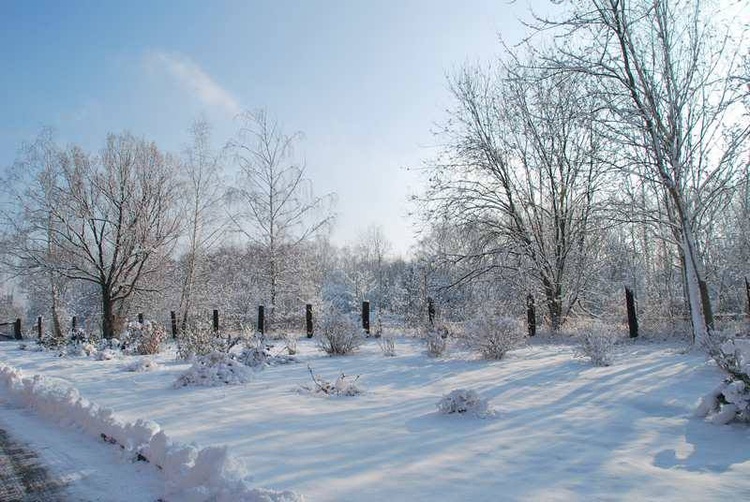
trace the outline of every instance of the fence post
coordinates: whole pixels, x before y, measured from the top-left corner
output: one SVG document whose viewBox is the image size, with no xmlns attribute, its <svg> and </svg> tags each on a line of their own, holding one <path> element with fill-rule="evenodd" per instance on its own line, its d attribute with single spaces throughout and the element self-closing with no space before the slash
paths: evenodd
<svg viewBox="0 0 750 502">
<path fill-rule="evenodd" d="M 37 324 L 38 338 L 40 342 L 42 339 L 42 332 L 43 328 L 42 323 L 42 316 L 38 316 L 37 320 Z"/>
<path fill-rule="evenodd" d="M 313 308 L 312 304 L 306 304 L 306 330 L 307 338 L 313 338 Z"/>
<path fill-rule="evenodd" d="M 362 301 L 362 327 L 366 334 L 370 334 L 370 301 Z"/>
<path fill-rule="evenodd" d="M 21 319 L 19 318 L 18 317 L 14 323 L 14 336 L 16 340 L 22 340 L 21 325 Z"/>
<path fill-rule="evenodd" d="M 749 319 L 750 317 L 750 282 L 749 282 L 747 277 L 745 277 L 746 294 L 747 298 L 747 315 Z"/>
<path fill-rule="evenodd" d="M 264 306 L 260 305 L 262 306 L 258 306 L 257 325 L 257 330 L 262 336 L 265 332 L 265 317 Z"/>
<path fill-rule="evenodd" d="M 636 338 L 638 335 L 638 325 L 636 309 L 635 304 L 634 294 L 630 288 L 626 287 L 625 289 L 629 334 L 630 338 Z"/>
<path fill-rule="evenodd" d="M 535 303 L 534 298 L 532 294 L 527 294 L 527 315 L 528 331 L 528 335 L 531 337 L 535 336 L 536 332 L 536 324 Z"/>
<path fill-rule="evenodd" d="M 219 312 L 216 308 L 213 311 L 213 330 L 215 333 L 219 331 Z"/>
<path fill-rule="evenodd" d="M 142 325 L 144 324 L 144 316 L 142 312 L 141 312 L 139 313 L 138 314 L 138 323 Z"/>
<path fill-rule="evenodd" d="M 428 319 L 430 326 L 434 326 L 435 311 L 435 307 L 433 298 L 428 296 L 427 301 Z"/>
<path fill-rule="evenodd" d="M 177 326 L 176 315 L 175 311 L 170 311 L 171 328 L 173 340 L 177 338 Z"/>
</svg>

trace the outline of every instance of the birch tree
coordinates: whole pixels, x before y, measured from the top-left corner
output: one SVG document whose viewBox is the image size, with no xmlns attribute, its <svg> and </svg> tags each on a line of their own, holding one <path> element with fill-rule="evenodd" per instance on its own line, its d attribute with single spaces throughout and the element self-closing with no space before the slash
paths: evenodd
<svg viewBox="0 0 750 502">
<path fill-rule="evenodd" d="M 332 195 L 320 196 L 314 195 L 311 181 L 306 178 L 305 165 L 294 157 L 294 146 L 300 134 L 287 135 L 277 122 L 269 118 L 264 111 L 247 113 L 242 116 L 242 125 L 235 137 L 227 146 L 235 161 L 239 172 L 236 184 L 230 188 L 227 195 L 231 206 L 229 216 L 235 230 L 260 252 L 264 270 L 264 287 L 269 326 L 273 321 L 274 312 L 279 302 L 279 295 L 294 278 L 294 257 L 301 245 L 322 232 L 333 222 Z"/>
<path fill-rule="evenodd" d="M 221 170 L 220 157 L 218 153 L 212 150 L 210 140 L 210 126 L 206 120 L 200 119 L 192 124 L 190 131 L 193 142 L 185 152 L 181 170 L 180 183 L 184 195 L 185 233 L 187 238 L 186 249 L 183 259 L 184 268 L 182 284 L 180 290 L 180 301 L 181 323 L 183 329 L 192 321 L 195 298 L 196 287 L 200 280 L 206 259 L 206 254 L 220 238 L 224 228 L 217 210 L 223 194 L 220 176 Z"/>
<path fill-rule="evenodd" d="M 57 223 L 54 216 L 55 190 L 62 174 L 63 153 L 55 143 L 52 130 L 45 130 L 30 144 L 23 147 L 23 154 L 7 173 L 3 181 L 4 202 L 2 212 L 4 230 L 2 262 L 17 277 L 21 277 L 28 286 L 30 277 L 40 275 L 43 279 L 44 287 L 37 290 L 47 292 L 43 296 L 50 310 L 52 323 L 52 336 L 59 340 L 63 336 L 60 317 L 61 299 L 67 280 L 55 268 L 47 265 L 61 261 L 62 251 L 54 237 Z"/>
</svg>

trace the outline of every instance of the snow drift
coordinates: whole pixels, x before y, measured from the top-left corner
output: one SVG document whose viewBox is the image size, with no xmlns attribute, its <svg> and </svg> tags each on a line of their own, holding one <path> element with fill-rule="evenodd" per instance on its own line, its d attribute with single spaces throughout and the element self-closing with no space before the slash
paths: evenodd
<svg viewBox="0 0 750 502">
<path fill-rule="evenodd" d="M 62 425 L 77 427 L 92 436 L 120 446 L 136 459 L 150 462 L 160 469 L 165 480 L 165 499 L 193 502 L 203 501 L 294 502 L 303 500 L 301 496 L 293 492 L 250 488 L 244 468 L 237 460 L 230 456 L 225 446 L 211 446 L 200 449 L 195 446 L 172 441 L 155 422 L 140 419 L 135 422 L 126 422 L 116 417 L 112 409 L 101 407 L 81 396 L 78 390 L 41 376 L 24 377 L 20 370 L 0 363 L 0 381 L 7 389 L 11 397 L 21 404 Z"/>
</svg>

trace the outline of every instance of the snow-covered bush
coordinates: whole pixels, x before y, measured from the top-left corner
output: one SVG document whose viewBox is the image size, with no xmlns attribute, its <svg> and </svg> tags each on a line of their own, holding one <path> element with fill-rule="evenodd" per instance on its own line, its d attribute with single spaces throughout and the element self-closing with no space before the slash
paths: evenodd
<svg viewBox="0 0 750 502">
<path fill-rule="evenodd" d="M 456 413 L 472 415 L 482 418 L 494 415 L 496 413 L 489 406 L 487 400 L 481 398 L 474 390 L 460 389 L 456 389 L 441 398 L 437 405 L 439 413 L 447 415 Z"/>
<path fill-rule="evenodd" d="M 159 353 L 167 339 L 167 334 L 163 327 L 158 326 L 149 321 L 145 321 L 144 323 L 134 322 L 127 323 L 126 329 L 121 335 L 122 347 L 123 351 L 131 354 L 144 355 L 154 355 Z"/>
<path fill-rule="evenodd" d="M 736 339 L 720 333 L 715 333 L 708 337 L 705 343 L 705 348 L 717 364 L 727 375 L 724 381 L 710 393 L 702 398 L 695 415 L 707 418 L 713 423 L 724 424 L 734 421 L 741 422 L 750 422 L 750 339 Z"/>
<path fill-rule="evenodd" d="M 158 368 L 159 364 L 152 359 L 148 358 L 139 358 L 123 367 L 123 371 L 132 372 L 147 372 L 152 371 Z"/>
<path fill-rule="evenodd" d="M 520 324 L 515 320 L 504 316 L 492 311 L 482 311 L 469 322 L 466 329 L 465 340 L 470 348 L 479 352 L 485 359 L 499 360 L 509 351 L 522 345 L 526 339 L 526 335 Z"/>
<path fill-rule="evenodd" d="M 204 356 L 198 356 L 192 366 L 180 376 L 174 383 L 175 388 L 186 386 L 206 386 L 237 385 L 247 383 L 252 379 L 253 373 L 250 368 L 228 354 L 216 351 Z"/>
<path fill-rule="evenodd" d="M 389 357 L 393 357 L 396 355 L 395 344 L 395 340 L 392 334 L 386 333 L 380 336 L 377 340 L 379 346 L 384 356 Z"/>
<path fill-rule="evenodd" d="M 447 340 L 449 335 L 449 331 L 447 327 L 443 325 L 436 325 L 429 328 L 423 334 L 426 345 L 426 351 L 429 357 L 439 357 L 443 355 L 447 348 Z"/>
<path fill-rule="evenodd" d="M 299 362 L 296 358 L 290 355 L 282 354 L 273 354 L 271 350 L 273 346 L 267 344 L 264 337 L 259 334 L 246 340 L 246 344 L 242 351 L 236 355 L 236 359 L 246 366 L 256 369 L 261 369 L 267 366 L 273 366 Z M 287 343 L 284 348 L 288 353 L 289 349 Z"/>
<path fill-rule="evenodd" d="M 297 351 L 297 338 L 292 334 L 288 334 L 284 337 L 285 345 L 287 351 L 290 356 L 296 355 Z"/>
<path fill-rule="evenodd" d="M 228 352 L 225 342 L 217 336 L 210 325 L 203 323 L 197 323 L 185 327 L 178 336 L 177 343 L 177 358 L 180 360 L 188 361 L 195 357 L 205 356 L 214 352 Z"/>
<path fill-rule="evenodd" d="M 332 382 L 314 373 L 311 367 L 307 366 L 312 380 L 312 385 L 304 385 L 300 386 L 301 391 L 313 394 L 321 394 L 329 396 L 355 396 L 359 395 L 364 391 L 356 384 L 360 377 L 359 375 L 354 377 L 348 376 L 342 373 L 336 380 Z"/>
<path fill-rule="evenodd" d="M 577 344 L 575 352 L 575 356 L 581 358 L 588 359 L 596 366 L 610 366 L 614 360 L 614 352 L 617 335 L 613 328 L 609 327 L 602 323 L 594 322 L 587 325 L 579 327 L 576 336 Z"/>
<path fill-rule="evenodd" d="M 99 361 L 105 361 L 114 359 L 117 357 L 117 353 L 114 349 L 105 348 L 105 349 L 97 351 L 93 353 L 95 359 Z"/>
<path fill-rule="evenodd" d="M 363 342 L 364 338 L 356 323 L 347 315 L 335 308 L 328 308 L 323 315 L 315 336 L 318 347 L 329 355 L 343 355 L 348 354 L 356 350 Z"/>
</svg>

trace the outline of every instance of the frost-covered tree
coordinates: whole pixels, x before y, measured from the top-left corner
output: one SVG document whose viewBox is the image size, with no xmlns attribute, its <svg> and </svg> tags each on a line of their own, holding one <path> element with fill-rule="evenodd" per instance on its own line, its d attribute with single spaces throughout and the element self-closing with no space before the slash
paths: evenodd
<svg viewBox="0 0 750 502">
<path fill-rule="evenodd" d="M 55 150 L 55 171 L 37 200 L 23 207 L 38 214 L 40 218 L 23 218 L 15 222 L 19 240 L 18 258 L 29 264 L 29 270 L 93 284 L 99 291 L 101 321 L 103 337 L 115 336 L 114 313 L 122 313 L 125 301 L 142 288 L 146 279 L 158 269 L 161 259 L 169 253 L 178 231 L 177 213 L 173 210 L 175 192 L 173 162 L 153 144 L 127 134 L 109 135 L 100 156 L 92 156 L 75 146 Z M 41 225 L 42 217 L 47 219 L 47 224 Z"/>
<path fill-rule="evenodd" d="M 332 221 L 332 195 L 315 196 L 312 190 L 312 182 L 305 177 L 305 165 L 295 159 L 293 147 L 300 134 L 286 135 L 279 124 L 260 111 L 242 115 L 242 126 L 228 146 L 239 172 L 236 182 L 227 194 L 231 205 L 230 218 L 235 231 L 244 237 L 259 253 L 263 263 L 262 278 L 265 305 L 269 308 L 269 324 L 272 322 L 279 295 L 289 282 L 294 280 L 296 263 L 294 257 L 303 244 L 326 229 Z"/>
<path fill-rule="evenodd" d="M 645 183 L 653 183 L 659 188 L 667 222 L 679 247 L 694 335 L 698 342 L 705 338 L 711 311 L 705 280 L 705 267 L 699 234 L 702 220 L 716 208 L 725 205 L 734 182 L 738 164 L 746 162 L 747 140 L 750 130 L 739 109 L 745 88 L 731 78 L 739 73 L 744 40 L 742 27 L 735 24 L 740 18 L 732 19 L 735 6 L 698 0 L 576 0 L 571 3 L 572 13 L 562 21 L 540 20 L 544 29 L 560 29 L 558 40 L 563 42 L 545 62 L 555 71 L 587 78 L 608 112 L 607 119 L 597 123 L 625 154 L 619 166 L 627 173 L 633 174 Z"/>
<path fill-rule="evenodd" d="M 218 242 L 222 234 L 223 227 L 218 210 L 222 195 L 220 155 L 211 148 L 211 127 L 204 118 L 194 121 L 190 129 L 192 143 L 184 152 L 180 173 L 180 183 L 184 196 L 184 202 L 186 248 L 181 261 L 183 276 L 179 301 L 181 317 L 181 323 L 183 330 L 192 319 L 194 313 L 196 290 L 206 279 L 206 254 L 210 248 Z"/>
<path fill-rule="evenodd" d="M 582 80 L 530 69 L 515 62 L 498 69 L 466 68 L 451 81 L 455 107 L 442 133 L 447 147 L 444 156 L 429 166 L 429 188 L 424 196 L 427 222 L 443 221 L 459 226 L 462 238 L 445 257 L 466 271 L 457 281 L 472 280 L 507 269 L 524 269 L 527 285 L 542 292 L 548 323 L 556 331 L 580 298 L 592 258 L 597 224 L 598 192 L 606 170 L 599 159 L 600 147 L 594 124 L 595 104 L 590 101 Z"/>
</svg>

